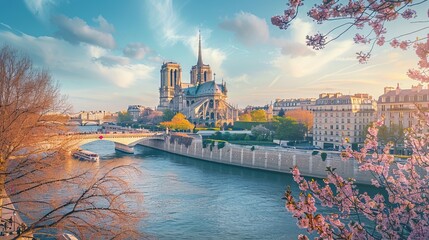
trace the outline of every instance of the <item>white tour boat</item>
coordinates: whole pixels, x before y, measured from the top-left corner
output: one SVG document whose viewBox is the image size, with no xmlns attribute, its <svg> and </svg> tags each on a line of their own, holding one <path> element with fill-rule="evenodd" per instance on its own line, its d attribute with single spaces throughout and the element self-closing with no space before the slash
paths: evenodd
<svg viewBox="0 0 429 240">
<path fill-rule="evenodd" d="M 72 154 L 73 157 L 80 160 L 91 161 L 95 161 L 93 162 L 99 161 L 99 155 L 95 153 L 85 150 L 78 150 Z"/>
</svg>

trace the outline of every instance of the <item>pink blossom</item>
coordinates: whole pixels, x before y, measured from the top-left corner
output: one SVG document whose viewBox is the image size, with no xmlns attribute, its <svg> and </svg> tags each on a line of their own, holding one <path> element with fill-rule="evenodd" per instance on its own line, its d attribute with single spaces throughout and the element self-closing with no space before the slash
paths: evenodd
<svg viewBox="0 0 429 240">
<path fill-rule="evenodd" d="M 396 38 L 394 39 L 390 42 L 390 45 L 394 48 L 395 48 L 399 47 L 400 43 Z"/>
<path fill-rule="evenodd" d="M 343 160 L 356 161 L 359 166 L 359 170 L 369 173 L 372 177 L 371 182 L 373 186 L 382 188 L 387 198 L 380 194 L 371 195 L 360 192 L 362 188 L 355 186 L 355 179 L 344 178 L 331 168 L 327 168 L 327 174 L 322 183 L 315 181 L 306 181 L 295 166 L 292 172 L 294 180 L 298 183 L 300 191 L 299 197 L 294 197 L 289 189 L 285 194 L 286 200 L 286 207 L 298 221 L 299 226 L 307 229 L 309 233 L 316 233 L 320 239 L 371 239 L 375 238 L 384 239 L 429 239 L 429 192 L 428 188 L 429 176 L 429 155 L 427 151 L 429 144 L 429 112 L 418 112 L 414 117 L 419 119 L 418 124 L 413 126 L 406 134 L 407 139 L 403 144 L 407 147 L 412 149 L 413 154 L 405 161 L 398 164 L 390 153 L 391 144 L 385 144 L 383 150 L 379 149 L 378 129 L 385 123 L 383 119 L 378 120 L 369 128 L 364 145 L 358 152 L 348 149 L 340 154 Z M 370 30 L 362 34 L 355 34 L 353 38 L 356 43 L 368 43 L 370 39 L 375 39 L 376 47 L 385 45 L 388 30 L 386 26 L 392 26 L 393 21 L 400 18 L 411 19 L 416 17 L 416 8 L 423 5 L 415 4 L 408 0 L 392 1 L 383 0 L 377 1 L 366 1 L 362 0 L 348 1 L 332 1 L 324 0 L 311 7 L 307 14 L 312 19 L 320 24 L 330 20 L 342 20 L 347 19 L 356 27 L 345 29 L 359 29 L 361 33 L 366 27 Z M 406 39 L 406 35 L 400 35 L 401 41 L 395 38 L 389 41 L 391 47 L 407 50 L 413 42 L 416 55 L 418 59 L 417 67 L 408 71 L 408 76 L 421 82 L 429 82 L 429 34 L 426 38 Z M 283 29 L 287 28 L 302 5 L 304 1 L 290 0 L 282 16 L 272 17 L 273 24 Z M 339 35 L 334 35 L 336 29 L 326 34 L 319 33 L 305 37 L 308 45 L 317 50 L 323 49 L 327 43 L 334 40 L 326 41 L 329 33 L 329 39 L 335 39 L 343 34 L 339 25 Z M 371 55 L 372 48 L 370 52 L 357 52 L 357 58 L 360 63 L 366 63 Z M 317 204 L 333 209 L 339 214 L 318 214 Z M 358 216 L 374 223 L 375 229 L 353 219 L 349 216 Z M 300 235 L 300 239 L 308 239 L 308 237 Z"/>
<path fill-rule="evenodd" d="M 372 28 L 377 37 L 383 34 L 387 33 L 386 28 L 385 29 L 383 25 L 384 23 L 385 22 L 379 19 L 375 19 L 377 20 L 370 21 L 369 24 Z"/>
<path fill-rule="evenodd" d="M 299 218 L 297 224 L 300 228 L 308 228 L 309 226 L 309 222 L 308 218 L 304 218 L 306 217 L 302 218 Z"/>
<path fill-rule="evenodd" d="M 301 234 L 299 235 L 298 236 L 298 240 L 308 240 L 310 239 L 306 236 L 302 234 Z"/>
<path fill-rule="evenodd" d="M 407 9 L 401 14 L 404 19 L 406 19 L 415 18 L 416 16 L 416 11 L 411 9 Z"/>
<path fill-rule="evenodd" d="M 361 43 L 365 44 L 371 42 L 368 39 L 361 35 L 357 33 L 353 39 L 355 42 L 356 43 Z"/>
<path fill-rule="evenodd" d="M 377 41 L 377 45 L 382 46 L 383 46 L 385 42 L 385 38 L 386 37 L 382 36 L 378 38 Z"/>
<path fill-rule="evenodd" d="M 273 16 L 271 19 L 271 23 L 276 26 L 277 26 L 281 29 L 286 29 L 290 26 L 289 19 L 287 17 L 281 16 Z"/>
<path fill-rule="evenodd" d="M 399 45 L 399 47 L 403 50 L 407 50 L 408 46 L 409 48 L 410 42 L 408 41 L 401 41 Z"/>
<path fill-rule="evenodd" d="M 367 63 L 371 55 L 370 53 L 365 53 L 361 51 L 361 52 L 355 54 L 357 54 L 357 58 L 361 64 Z"/>
<path fill-rule="evenodd" d="M 312 36 L 306 36 L 307 41 L 307 45 L 313 47 L 313 49 L 318 50 L 323 49 L 326 43 L 326 37 L 319 33 L 316 34 Z"/>
</svg>

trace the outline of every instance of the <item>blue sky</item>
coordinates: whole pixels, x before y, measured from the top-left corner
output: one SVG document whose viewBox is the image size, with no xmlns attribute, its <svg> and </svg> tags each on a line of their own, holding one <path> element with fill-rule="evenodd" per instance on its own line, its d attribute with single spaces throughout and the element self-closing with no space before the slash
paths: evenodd
<svg viewBox="0 0 429 240">
<path fill-rule="evenodd" d="M 54 79 L 60 83 L 61 91 L 68 96 L 75 110 L 109 110 L 114 111 L 126 109 L 131 103 L 154 107 L 159 103 L 159 70 L 163 61 L 175 61 L 181 63 L 184 82 L 189 82 L 189 70 L 196 62 L 198 30 L 201 30 L 203 42 L 203 60 L 205 64 L 210 64 L 218 81 L 226 80 L 229 91 L 229 102 L 242 107 L 249 105 L 264 105 L 278 98 L 317 97 L 320 92 L 338 92 L 348 93 L 367 92 L 376 97 L 382 93 L 384 86 L 394 86 L 398 83 L 407 88 L 416 83 L 405 76 L 407 69 L 415 66 L 416 62 L 412 49 L 406 52 L 386 47 L 377 49 L 370 63 L 362 65 L 357 63 L 355 52 L 361 51 L 347 35 L 322 51 L 316 52 L 305 46 L 305 36 L 316 31 L 317 26 L 304 16 L 295 21 L 288 31 L 280 30 L 270 24 L 270 17 L 281 13 L 285 4 L 283 0 L 233 0 L 206 1 L 190 0 L 177 1 L 167 0 L 129 0 L 125 1 L 105 0 L 1 0 L 0 17 L 0 44 L 8 44 L 27 53 L 34 61 L 35 66 L 50 70 Z M 393 33 L 401 33 L 402 28 L 395 25 L 391 28 Z"/>
</svg>

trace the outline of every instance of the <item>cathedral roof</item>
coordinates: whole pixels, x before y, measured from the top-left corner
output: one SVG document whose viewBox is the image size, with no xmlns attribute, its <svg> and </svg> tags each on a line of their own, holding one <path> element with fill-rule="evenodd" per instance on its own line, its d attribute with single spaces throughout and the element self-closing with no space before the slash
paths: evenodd
<svg viewBox="0 0 429 240">
<path fill-rule="evenodd" d="M 197 96 L 201 95 L 214 94 L 225 93 L 225 85 L 220 84 L 216 84 L 216 82 L 214 81 L 210 81 L 191 87 L 184 89 L 184 91 L 187 96 Z"/>
</svg>

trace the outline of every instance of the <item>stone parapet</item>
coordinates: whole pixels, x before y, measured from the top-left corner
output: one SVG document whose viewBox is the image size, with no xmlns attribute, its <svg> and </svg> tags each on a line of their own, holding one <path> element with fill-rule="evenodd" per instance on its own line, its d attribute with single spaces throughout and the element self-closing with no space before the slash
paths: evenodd
<svg viewBox="0 0 429 240">
<path fill-rule="evenodd" d="M 336 172 L 344 178 L 354 178 L 358 184 L 371 184 L 371 175 L 367 172 L 362 172 L 358 171 L 358 163 L 352 159 L 345 161 L 341 160 L 339 153 L 332 152 L 328 153 L 325 161 L 322 160 L 320 152 L 316 155 L 312 155 L 312 151 L 298 150 L 288 150 L 269 148 L 259 148 L 252 150 L 251 148 L 228 144 L 219 150 L 217 146 L 203 148 L 202 142 L 194 142 L 188 147 L 181 145 L 176 142 L 171 143 L 167 137 L 166 141 L 149 140 L 139 143 L 140 145 L 192 158 L 220 163 L 264 170 L 287 173 L 291 174 L 291 169 L 297 165 L 303 176 L 319 178 L 325 178 L 327 175 L 326 167 L 336 168 Z"/>
</svg>

